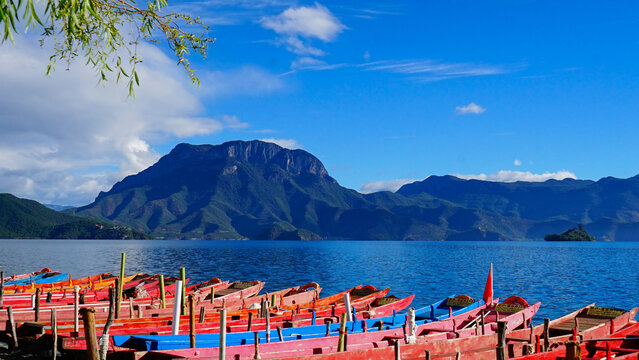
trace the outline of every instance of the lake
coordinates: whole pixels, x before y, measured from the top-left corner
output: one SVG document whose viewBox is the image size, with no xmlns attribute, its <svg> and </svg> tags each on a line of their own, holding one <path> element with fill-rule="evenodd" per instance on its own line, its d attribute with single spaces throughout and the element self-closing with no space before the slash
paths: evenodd
<svg viewBox="0 0 639 360">
<path fill-rule="evenodd" d="M 62 240 L 0 240 L 0 265 L 5 274 L 30 272 L 46 267 L 71 273 L 76 278 L 103 272 L 119 273 L 120 254 L 126 251 L 126 273 L 162 273 L 168 276 L 179 276 L 178 267 L 185 267 L 187 276 L 196 283 L 215 277 L 231 280 L 266 280 L 265 290 L 270 291 L 315 281 L 322 286 L 324 296 L 361 284 L 371 284 L 377 287 L 391 287 L 390 293 L 400 297 L 416 294 L 414 307 L 425 306 L 451 294 L 465 294 L 481 299 L 490 264 L 494 263 L 494 291 L 496 297 L 505 298 L 512 295 L 522 296 L 530 302 L 543 302 L 536 321 L 556 317 L 593 302 L 603 306 L 628 309 L 639 305 L 639 242 L 602 242 L 574 243 L 542 242 L 474 242 L 330 241 L 312 242 L 290 241 L 183 241 L 161 240 L 146 241 Z"/>
</svg>

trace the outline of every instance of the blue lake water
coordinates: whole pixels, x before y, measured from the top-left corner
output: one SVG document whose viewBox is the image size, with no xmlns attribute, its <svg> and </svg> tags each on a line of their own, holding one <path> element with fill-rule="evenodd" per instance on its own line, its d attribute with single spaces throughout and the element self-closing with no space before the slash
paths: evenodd
<svg viewBox="0 0 639 360">
<path fill-rule="evenodd" d="M 323 287 L 323 294 L 328 295 L 361 284 L 371 284 L 380 287 L 391 287 L 390 293 L 400 297 L 416 294 L 414 307 L 425 306 L 451 294 L 467 294 L 481 299 L 490 263 L 494 263 L 494 291 L 496 297 L 505 298 L 512 295 L 522 296 L 530 302 L 543 302 L 536 321 L 556 317 L 593 302 L 603 306 L 628 309 L 639 305 L 639 242 L 550 243 L 546 242 L 433 242 L 343 241 L 304 242 L 296 241 L 177 241 L 163 240 L 141 241 L 61 240 L 0 240 L 0 265 L 5 274 L 30 272 L 45 267 L 72 273 L 74 278 L 105 272 L 119 273 L 120 253 L 126 252 L 126 273 L 146 272 L 177 276 L 179 267 L 184 267 L 191 281 L 200 282 L 215 277 L 231 280 L 266 280 L 266 290 L 270 291 L 315 281 Z"/>
</svg>

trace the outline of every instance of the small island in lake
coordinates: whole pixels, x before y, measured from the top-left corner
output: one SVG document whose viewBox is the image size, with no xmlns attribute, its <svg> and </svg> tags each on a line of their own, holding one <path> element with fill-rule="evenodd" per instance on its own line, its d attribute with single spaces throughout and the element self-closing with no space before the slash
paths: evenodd
<svg viewBox="0 0 639 360">
<path fill-rule="evenodd" d="M 595 241 L 595 237 L 587 233 L 583 228 L 583 225 L 579 224 L 578 228 L 573 228 L 568 230 L 561 234 L 549 234 L 545 236 L 544 240 L 547 241 Z"/>
</svg>

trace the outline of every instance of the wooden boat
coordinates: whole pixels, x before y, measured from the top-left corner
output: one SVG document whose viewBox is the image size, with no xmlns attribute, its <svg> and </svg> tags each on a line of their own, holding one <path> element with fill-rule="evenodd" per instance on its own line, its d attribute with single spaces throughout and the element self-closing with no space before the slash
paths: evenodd
<svg viewBox="0 0 639 360">
<path fill-rule="evenodd" d="M 620 329 L 614 333 L 600 339 L 594 339 L 594 341 L 576 339 L 577 343 L 573 345 L 578 347 L 582 359 L 610 359 L 614 357 L 616 359 L 630 359 L 634 360 L 639 359 L 639 323 L 634 323 Z M 553 360 L 566 359 L 567 353 L 567 344 L 563 343 L 552 350 L 513 358 L 519 360 Z"/>
<path fill-rule="evenodd" d="M 68 280 L 47 284 L 40 284 L 18 285 L 5 287 L 5 295 L 13 293 L 35 293 L 37 288 L 43 292 L 56 292 L 73 291 L 76 285 L 86 289 L 87 288 L 94 290 L 103 288 L 113 286 L 114 282 L 117 277 L 108 273 L 104 273 L 73 280 L 70 275 Z M 128 283 L 132 279 L 142 274 L 134 274 L 124 278 L 124 283 Z"/>
<path fill-rule="evenodd" d="M 52 272 L 49 268 L 45 268 L 41 270 L 27 274 L 13 275 L 8 279 L 5 279 L 4 286 L 19 285 L 24 285 L 31 284 L 31 282 L 40 279 L 49 274 L 59 274 L 59 272 Z"/>
<path fill-rule="evenodd" d="M 116 339 L 112 339 L 110 349 L 119 349 L 121 342 L 126 341 L 130 337 L 118 337 L 117 334 L 139 334 L 143 333 L 164 334 L 171 334 L 172 319 L 160 319 L 158 323 L 153 319 L 138 319 L 140 324 L 131 324 L 134 328 L 118 327 L 110 329 L 110 334 L 114 335 Z M 266 330 L 266 319 L 255 316 L 250 323 L 245 317 L 241 319 L 235 319 L 244 315 L 236 315 L 249 311 L 256 315 L 256 309 L 227 314 L 227 332 L 238 332 L 252 330 Z M 295 328 L 294 331 L 301 331 L 303 325 L 321 323 L 327 319 L 326 317 L 316 317 L 297 320 L 295 311 L 289 311 L 287 315 L 276 315 L 270 318 L 270 325 L 274 329 L 279 325 L 285 333 L 291 328 Z M 410 297 L 388 303 L 377 308 L 379 314 L 390 314 L 402 310 L 408 306 L 414 297 Z M 215 312 L 213 319 L 207 319 L 202 323 L 194 324 L 198 334 L 215 333 L 219 332 L 219 316 Z M 62 342 L 64 349 L 83 349 L 85 345 L 84 339 L 70 338 L 65 338 Z M 365 307 L 376 299 L 372 295 L 361 299 L 352 304 L 354 308 Z M 319 314 L 323 313 L 332 320 L 336 319 L 331 314 L 336 310 L 338 316 L 345 311 L 343 306 L 335 308 L 328 308 L 322 313 L 318 307 Z M 180 333 L 188 332 L 188 319 L 181 321 Z M 377 292 L 384 295 L 387 289 Z M 318 326 L 323 329 L 323 326 Z"/>
<path fill-rule="evenodd" d="M 337 336 L 326 336 L 303 338 L 296 340 L 279 342 L 276 334 L 271 343 L 260 343 L 260 357 L 267 358 L 331 353 L 336 351 Z M 464 328 L 470 323 L 476 322 L 482 310 L 486 310 L 486 304 L 471 311 L 440 321 L 427 323 L 417 326 L 418 341 L 431 341 L 450 338 L 472 336 L 478 331 L 476 327 Z M 398 339 L 404 339 L 404 333 L 403 329 L 380 330 L 370 329 L 364 332 L 348 334 L 348 349 L 362 349 L 386 346 Z M 154 351 L 143 353 L 136 353 L 136 358 L 150 359 L 168 357 L 204 358 L 217 356 L 218 347 Z M 502 314 L 501 320 L 506 321 L 513 327 L 518 326 L 532 317 L 539 307 L 539 303 L 512 314 L 502 313 L 498 310 L 494 310 L 495 304 L 489 304 L 494 315 L 485 315 L 485 331 L 494 331 L 495 314 Z M 226 352 L 229 359 L 243 359 L 252 358 L 255 350 L 253 345 L 247 345 L 233 346 L 227 347 Z M 342 358 L 347 359 L 344 352 Z"/>
<path fill-rule="evenodd" d="M 371 286 L 365 287 L 360 286 L 349 290 L 355 294 L 351 305 L 357 310 L 368 309 L 368 305 L 378 298 L 383 297 L 387 294 L 389 289 L 379 290 Z M 138 348 L 142 347 L 147 348 L 147 343 L 151 343 L 157 340 L 162 341 L 169 339 L 179 342 L 183 340 L 183 336 L 177 335 L 173 337 L 166 335 L 147 335 L 149 336 L 134 337 L 128 336 L 122 337 L 114 336 L 113 341 L 116 346 L 132 346 Z M 338 311 L 345 312 L 344 307 L 336 304 L 337 300 L 333 297 L 329 297 L 335 300 L 335 303 L 331 304 L 321 300 L 313 302 L 323 304 L 323 307 L 316 307 L 315 311 L 311 309 L 309 314 L 314 318 L 318 317 L 318 312 L 322 316 L 334 316 Z M 248 336 L 252 338 L 253 333 L 249 332 L 233 333 L 232 338 L 240 342 L 245 341 Z M 288 316 L 284 316 L 283 320 L 286 320 L 286 317 L 297 316 L 293 311 Z M 202 334 L 199 338 L 205 340 L 206 334 Z M 215 338 L 216 336 L 211 335 L 210 338 Z M 283 316 L 276 313 L 276 316 Z M 294 328 L 300 330 L 302 328 Z M 188 344 L 188 336 L 186 340 Z M 363 289 L 365 291 L 358 291 Z"/>
<path fill-rule="evenodd" d="M 425 351 L 429 351 L 433 358 L 445 360 L 456 360 L 458 352 L 463 360 L 494 360 L 496 356 L 496 348 L 498 340 L 496 333 L 462 338 L 432 341 L 421 343 L 408 344 L 399 339 L 402 359 L 423 358 Z M 587 339 L 605 338 L 617 329 L 625 327 L 631 322 L 637 311 L 636 307 L 602 324 L 592 327 L 582 329 L 579 334 L 580 339 Z M 511 357 L 522 354 L 523 345 L 528 345 L 534 349 L 536 345 L 535 335 L 540 327 L 543 332 L 543 325 L 533 328 L 533 337 L 530 339 L 530 329 L 521 329 L 507 332 L 507 343 L 506 356 Z M 371 349 L 352 351 L 349 346 L 348 360 L 379 359 L 388 359 L 394 357 L 394 347 L 383 347 Z M 317 356 L 302 356 L 297 359 L 312 360 L 310 359 L 323 360 L 346 359 L 342 353 L 334 353 Z M 550 321 L 550 324 L 559 324 L 575 318 L 579 314 L 588 308 L 594 306 L 592 304 L 554 320 Z M 570 335 L 563 334 L 551 337 L 551 343 L 554 348 L 569 339 Z M 141 352 L 139 356 L 145 355 Z M 260 349 L 264 345 L 260 344 Z"/>
<path fill-rule="evenodd" d="M 50 268 L 46 267 L 42 269 L 41 270 L 23 274 L 13 274 L 9 277 L 4 280 L 9 281 L 10 281 L 23 279 L 29 277 L 37 275 L 44 273 L 53 272 Z"/>
<path fill-rule="evenodd" d="M 339 331 L 339 324 L 334 324 L 330 325 L 319 325 L 294 328 L 281 329 L 283 344 L 291 341 L 295 342 L 304 339 L 311 339 L 324 338 L 329 339 L 334 338 Z M 146 348 L 147 350 L 164 349 L 175 349 L 188 347 L 188 337 L 184 338 L 174 337 L 145 337 L 137 337 L 130 343 L 124 345 L 134 346 L 137 348 Z M 401 323 L 392 324 L 393 318 L 386 318 L 385 324 L 382 331 L 367 331 L 365 326 L 361 326 L 359 321 L 348 322 L 345 326 L 353 336 L 362 336 L 366 339 L 378 336 L 385 337 L 395 331 L 400 331 Z M 253 333 L 237 333 L 235 334 L 227 334 L 227 345 L 236 344 L 253 344 Z M 217 341 L 219 341 L 219 337 L 205 335 L 196 336 L 197 344 L 200 345 L 217 346 Z M 270 331 L 260 331 L 258 335 L 263 343 L 268 339 L 274 341 L 279 340 L 277 331 L 274 329 Z M 328 330 L 330 336 L 326 337 Z"/>
</svg>

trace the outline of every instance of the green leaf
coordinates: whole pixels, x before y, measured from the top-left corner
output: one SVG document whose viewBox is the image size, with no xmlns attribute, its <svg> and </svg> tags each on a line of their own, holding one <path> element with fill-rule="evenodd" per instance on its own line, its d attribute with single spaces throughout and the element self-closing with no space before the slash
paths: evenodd
<svg viewBox="0 0 639 360">
<path fill-rule="evenodd" d="M 138 86 L 140 85 L 139 80 L 139 79 L 138 75 L 136 71 L 135 70 L 133 74 L 134 74 L 135 81 Z"/>
</svg>

